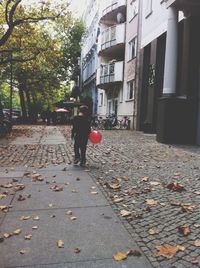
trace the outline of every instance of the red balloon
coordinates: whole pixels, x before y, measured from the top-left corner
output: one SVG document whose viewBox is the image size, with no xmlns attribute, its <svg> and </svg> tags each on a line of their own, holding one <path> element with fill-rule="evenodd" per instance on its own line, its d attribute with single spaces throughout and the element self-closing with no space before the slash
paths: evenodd
<svg viewBox="0 0 200 268">
<path fill-rule="evenodd" d="M 100 143 L 101 139 L 102 141 L 102 136 L 101 132 L 100 132 L 96 130 L 92 130 L 89 135 L 89 141 L 90 139 L 91 143 L 96 144 Z"/>
</svg>

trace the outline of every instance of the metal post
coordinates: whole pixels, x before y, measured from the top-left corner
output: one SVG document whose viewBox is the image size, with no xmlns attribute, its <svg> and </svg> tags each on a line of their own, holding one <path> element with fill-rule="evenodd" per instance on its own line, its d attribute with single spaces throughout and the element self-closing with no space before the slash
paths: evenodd
<svg viewBox="0 0 200 268">
<path fill-rule="evenodd" d="M 13 58 L 12 52 L 11 51 L 10 58 L 10 113 L 9 118 L 12 123 L 12 106 L 13 90 L 13 60 L 12 62 Z"/>
</svg>

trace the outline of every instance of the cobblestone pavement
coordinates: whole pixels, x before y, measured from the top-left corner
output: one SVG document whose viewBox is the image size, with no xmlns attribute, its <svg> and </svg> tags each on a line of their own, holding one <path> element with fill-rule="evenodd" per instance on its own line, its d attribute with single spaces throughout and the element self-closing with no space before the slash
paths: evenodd
<svg viewBox="0 0 200 268">
<path fill-rule="evenodd" d="M 154 267 L 175 268 L 179 268 L 200 267 L 200 169 L 200 148 L 193 146 L 178 146 L 161 144 L 156 142 L 154 135 L 146 135 L 141 132 L 126 131 L 103 131 L 103 140 L 101 144 L 97 145 L 93 145 L 89 144 L 87 152 L 88 160 L 88 168 L 92 176 L 97 182 L 116 213 L 150 261 Z M 1 152 L 0 157 L 0 166 L 9 166 L 24 165 L 34 167 L 43 167 L 49 164 L 71 163 L 73 156 L 73 147 L 70 138 L 70 127 L 59 126 L 59 128 L 66 138 L 66 145 L 26 144 L 27 145 L 11 143 L 15 136 L 6 143 L 0 145 Z M 154 256 L 158 250 L 156 246 L 167 244 L 173 246 L 183 246 L 177 247 L 177 251 L 172 258 L 168 259 L 162 256 Z M 44 136 L 46 130 L 45 126 L 33 127 L 23 127 L 19 126 L 12 132 L 18 135 L 32 135 L 33 131 L 38 131 L 38 135 Z M 53 132 L 56 127 L 51 127 Z"/>
</svg>

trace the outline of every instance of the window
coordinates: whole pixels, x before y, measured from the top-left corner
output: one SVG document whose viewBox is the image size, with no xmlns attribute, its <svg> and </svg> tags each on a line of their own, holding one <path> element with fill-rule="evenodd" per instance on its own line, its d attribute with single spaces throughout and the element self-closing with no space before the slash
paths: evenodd
<svg viewBox="0 0 200 268">
<path fill-rule="evenodd" d="M 127 83 L 127 100 L 132 100 L 134 97 L 134 80 L 133 80 Z"/>
<path fill-rule="evenodd" d="M 145 15 L 146 19 L 150 14 L 151 16 L 152 10 L 152 0 L 145 0 L 146 7 L 145 11 Z"/>
<path fill-rule="evenodd" d="M 130 0 L 130 6 L 128 11 L 129 13 L 128 12 L 129 20 L 130 22 L 138 13 L 138 9 L 139 3 L 138 5 L 138 0 Z"/>
<path fill-rule="evenodd" d="M 137 49 L 137 38 L 135 37 L 134 39 L 129 42 L 128 47 L 128 60 L 130 60 L 136 57 Z"/>
<path fill-rule="evenodd" d="M 99 104 L 99 106 L 103 106 L 103 93 L 104 92 L 100 93 Z"/>
</svg>

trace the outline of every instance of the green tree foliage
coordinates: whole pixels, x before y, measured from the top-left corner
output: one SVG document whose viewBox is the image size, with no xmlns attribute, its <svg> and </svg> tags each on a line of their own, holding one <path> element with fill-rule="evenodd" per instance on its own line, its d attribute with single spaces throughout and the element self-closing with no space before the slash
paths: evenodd
<svg viewBox="0 0 200 268">
<path fill-rule="evenodd" d="M 43 1 L 42 8 L 36 9 L 19 5 L 21 1 L 7 0 L 0 6 L 0 14 L 4 14 L 6 19 L 7 14 L 13 10 L 12 7 L 15 6 L 13 18 L 14 27 L 12 28 L 12 32 L 9 36 L 9 42 L 0 43 L 0 50 L 1 54 L 0 63 L 0 76 L 2 81 L 9 82 L 11 65 L 13 70 L 13 80 L 14 86 L 19 90 L 20 102 L 24 118 L 36 116 L 32 113 L 41 112 L 41 110 L 64 97 L 68 90 L 67 81 L 70 81 L 73 70 L 77 64 L 77 59 L 80 55 L 80 41 L 84 30 L 82 21 L 74 20 L 70 13 L 62 13 L 59 11 L 64 9 L 62 5 L 58 8 L 51 9 L 49 1 Z M 6 22 L 9 24 L 8 17 L 5 22 L 0 18 L 0 41 L 8 31 L 4 29 Z M 47 23 L 44 19 L 55 18 L 57 19 Z M 7 3 L 7 10 L 5 13 L 6 7 Z M 46 2 L 46 7 L 43 3 Z"/>
</svg>

